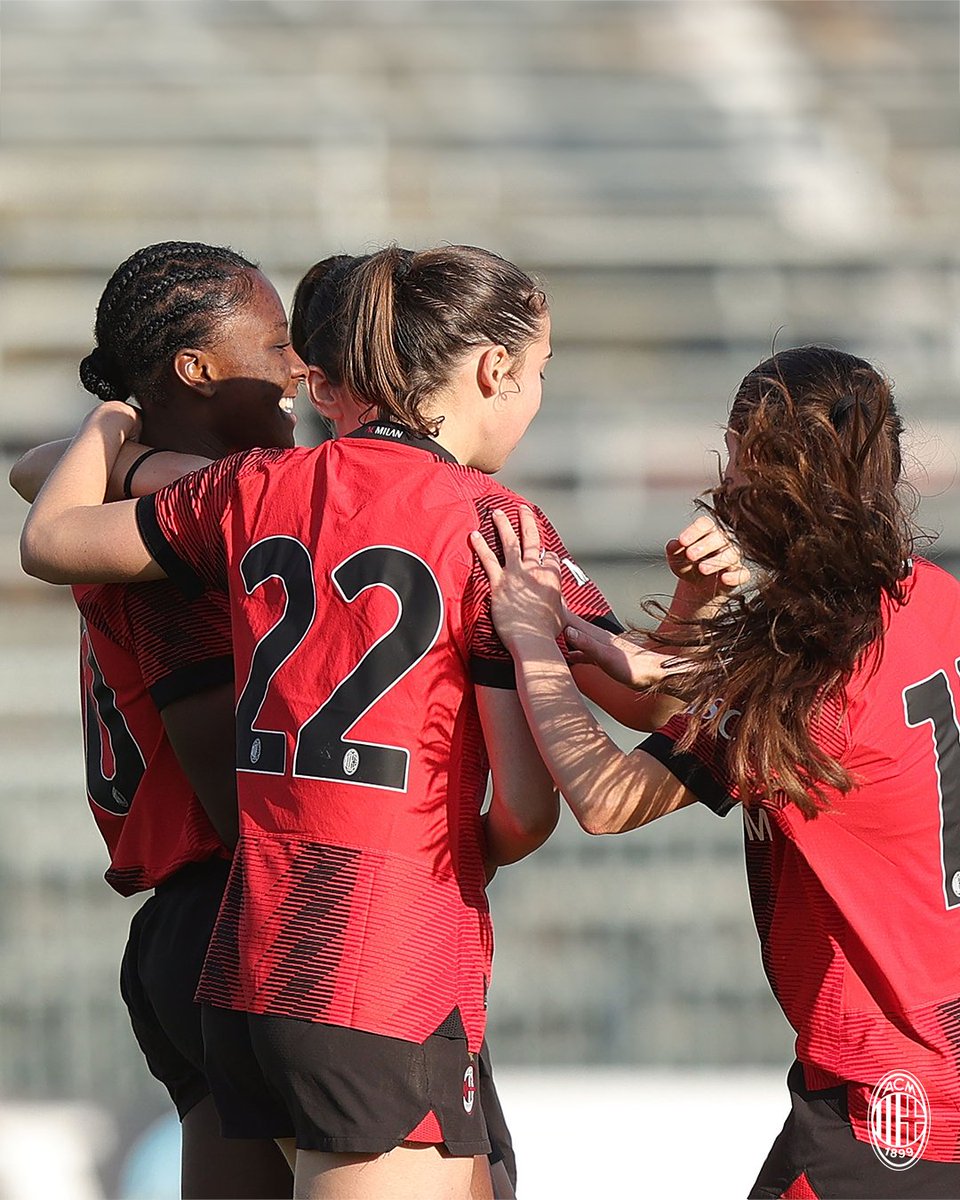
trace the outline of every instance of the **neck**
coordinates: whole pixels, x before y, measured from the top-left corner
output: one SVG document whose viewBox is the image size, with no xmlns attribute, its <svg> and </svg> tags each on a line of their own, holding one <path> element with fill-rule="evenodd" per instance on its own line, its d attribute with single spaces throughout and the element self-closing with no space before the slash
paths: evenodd
<svg viewBox="0 0 960 1200">
<path fill-rule="evenodd" d="M 197 455 L 214 459 L 221 458 L 233 450 L 209 431 L 182 414 L 163 407 L 148 407 L 143 410 L 141 438 L 144 444 L 160 449 L 181 453 Z"/>
<path fill-rule="evenodd" d="M 438 410 L 443 413 L 443 418 L 438 425 L 438 431 L 434 439 L 438 443 L 462 465 L 471 465 L 474 450 L 475 430 L 462 420 L 457 409 L 452 405 L 438 406 Z"/>
</svg>

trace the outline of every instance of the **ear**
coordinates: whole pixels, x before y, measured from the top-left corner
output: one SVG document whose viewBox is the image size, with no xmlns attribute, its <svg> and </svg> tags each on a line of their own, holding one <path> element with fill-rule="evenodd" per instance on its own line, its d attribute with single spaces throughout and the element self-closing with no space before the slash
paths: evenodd
<svg viewBox="0 0 960 1200">
<path fill-rule="evenodd" d="M 496 344 L 483 351 L 477 363 L 477 381 L 482 393 L 489 397 L 496 397 L 502 392 L 505 380 L 510 376 L 513 360 L 504 346 Z"/>
<path fill-rule="evenodd" d="M 310 402 L 322 418 L 333 428 L 336 436 L 342 436 L 355 430 L 361 422 L 369 418 L 371 411 L 369 407 L 358 403 L 342 384 L 334 384 L 320 367 L 308 364 L 306 385 Z"/>
<path fill-rule="evenodd" d="M 209 357 L 204 351 L 185 347 L 177 352 L 173 360 L 173 366 L 176 376 L 187 386 L 199 392 L 206 397 L 212 396 L 216 389 L 213 369 Z"/>
<path fill-rule="evenodd" d="M 320 415 L 330 422 L 342 420 L 344 413 L 345 401 L 341 393 L 341 389 L 332 383 L 322 368 L 308 364 L 306 385 L 310 402 Z"/>
</svg>

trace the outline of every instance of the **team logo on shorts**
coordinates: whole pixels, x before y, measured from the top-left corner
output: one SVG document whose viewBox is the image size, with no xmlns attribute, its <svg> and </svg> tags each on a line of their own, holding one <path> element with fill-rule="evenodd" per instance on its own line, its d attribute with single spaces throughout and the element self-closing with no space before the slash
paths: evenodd
<svg viewBox="0 0 960 1200">
<path fill-rule="evenodd" d="M 469 1065 L 464 1072 L 462 1094 L 464 1111 L 469 1115 L 472 1111 L 474 1106 L 476 1090 L 474 1065 Z"/>
<path fill-rule="evenodd" d="M 929 1138 L 930 1120 L 929 1103 L 923 1087 L 913 1075 L 904 1071 L 891 1071 L 880 1080 L 871 1093 L 868 1116 L 868 1127 L 871 1144 L 877 1157 L 889 1168 L 897 1171 L 909 1169 L 921 1156 Z"/>
</svg>

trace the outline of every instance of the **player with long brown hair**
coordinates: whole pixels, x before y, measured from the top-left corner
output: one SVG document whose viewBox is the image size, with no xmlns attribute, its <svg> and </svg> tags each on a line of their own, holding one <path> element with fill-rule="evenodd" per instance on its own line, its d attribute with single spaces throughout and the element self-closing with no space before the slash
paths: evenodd
<svg viewBox="0 0 960 1200">
<path fill-rule="evenodd" d="M 493 514 L 506 554 L 503 568 L 481 537 L 473 542 L 491 581 L 495 624 L 516 661 L 519 694 L 541 753 L 580 824 L 590 833 L 621 833 L 699 800 L 722 816 L 742 804 L 751 897 L 768 979 L 797 1036 L 797 1061 L 788 1079 L 793 1109 L 750 1194 L 755 1197 L 957 1196 L 960 1192 L 960 803 L 960 584 L 932 563 L 913 555 L 914 531 L 901 477 L 901 423 L 888 381 L 866 361 L 832 348 L 811 347 L 782 351 L 750 371 L 738 390 L 728 419 L 728 470 L 713 496 L 713 516 L 738 538 L 755 583 L 684 634 L 674 631 L 655 652 L 625 637 L 606 637 L 565 616 L 557 586 L 558 564 L 524 511 L 519 539 L 505 514 Z M 620 751 L 586 711 L 555 640 L 563 630 L 580 655 L 635 686 L 662 685 L 670 672 L 690 707 L 630 753 Z"/>
</svg>

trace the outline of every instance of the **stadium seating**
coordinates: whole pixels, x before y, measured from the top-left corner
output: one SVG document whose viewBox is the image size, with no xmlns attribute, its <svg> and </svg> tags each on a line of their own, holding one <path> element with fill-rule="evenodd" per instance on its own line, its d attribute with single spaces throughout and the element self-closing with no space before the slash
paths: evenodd
<svg viewBox="0 0 960 1200">
<path fill-rule="evenodd" d="M 491 247 L 542 275 L 554 305 L 554 352 L 542 412 L 503 476 L 542 505 L 627 619 L 637 619 L 636 598 L 670 586 L 654 563 L 666 538 L 688 519 L 691 497 L 713 482 L 726 404 L 744 371 L 776 346 L 824 339 L 874 359 L 894 375 L 926 469 L 912 471 L 948 561 L 960 553 L 960 419 L 957 412 L 960 177 L 956 6 L 929 0 L 767 4 L 738 0 L 620 3 L 591 0 L 320 2 L 3 3 L 3 292 L 0 298 L 0 446 L 7 460 L 37 440 L 67 434 L 91 402 L 75 380 L 101 287 L 114 266 L 138 245 L 174 237 L 230 244 L 261 263 L 288 299 L 301 269 L 322 255 L 385 243 L 471 242 Z M 492 1038 L 500 1063 L 785 1063 L 790 1040 L 762 975 L 744 884 L 738 824 L 696 810 L 627 839 L 587 839 L 569 818 L 532 863 L 501 872 L 492 889 L 499 945 L 491 1008 Z M 2 702 L 8 766 L 0 780 L 5 821 L 0 989 L 0 1073 L 10 1094 L 41 1097 L 134 1096 L 152 1086 L 126 1030 L 114 977 L 131 909 L 100 881 L 101 852 L 83 805 L 74 676 L 74 615 L 64 599 L 22 579 L 14 561 L 20 502 L 0 499 L 0 584 L 10 616 L 0 640 L 0 661 L 16 685 Z"/>
</svg>

